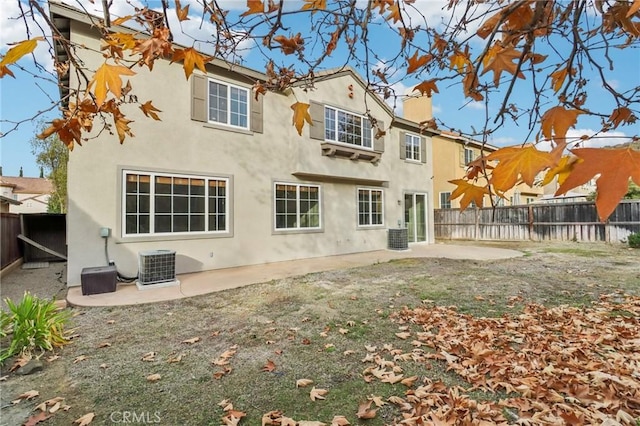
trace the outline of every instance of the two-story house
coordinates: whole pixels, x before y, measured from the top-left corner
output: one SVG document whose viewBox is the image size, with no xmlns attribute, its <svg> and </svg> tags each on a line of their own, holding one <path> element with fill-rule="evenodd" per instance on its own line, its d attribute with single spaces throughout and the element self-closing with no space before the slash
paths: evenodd
<svg viewBox="0 0 640 426">
<path fill-rule="evenodd" d="M 10 203 L 9 208 L 9 212 L 19 214 L 42 213 L 47 213 L 49 199 L 53 191 L 53 185 L 51 181 L 45 178 L 20 177 L 12 176 L 0 176 L 0 195 L 17 201 L 18 203 Z"/>
<path fill-rule="evenodd" d="M 159 59 L 151 73 L 145 68 L 136 68 L 137 76 L 131 81 L 138 99 L 144 102 L 151 99 L 160 112 L 161 122 L 144 117 L 136 106 L 123 107 L 128 118 L 134 120 L 136 138 L 128 138 L 123 145 L 103 134 L 71 152 L 68 168 L 68 285 L 79 285 L 82 268 L 106 265 L 105 247 L 123 275 L 135 275 L 139 252 L 158 249 L 174 250 L 177 274 L 254 264 L 386 249 L 389 228 L 407 227 L 409 242 L 426 243 L 433 242 L 433 168 L 430 134 L 421 133 L 417 123 L 394 116 L 386 103 L 368 91 L 361 77 L 350 68 L 318 76 L 313 91 L 294 87 L 286 92 L 254 96 L 253 83 L 267 79 L 264 73 L 214 59 L 207 66 L 207 74 L 196 72 L 186 81 L 181 67 Z M 90 48 L 80 51 L 84 65 L 94 70 L 105 60 L 99 53 L 99 35 L 82 13 L 66 5 L 51 4 L 52 16 L 73 42 Z M 305 125 L 301 137 L 293 126 L 291 105 L 297 102 L 309 103 L 313 126 Z M 372 117 L 387 134 L 377 139 Z M 103 228 L 110 229 L 110 238 L 100 237 Z"/>
<path fill-rule="evenodd" d="M 432 203 L 435 209 L 452 208 L 459 208 L 460 197 L 451 201 L 450 196 L 456 187 L 448 181 L 462 178 L 466 175 L 467 165 L 481 155 L 488 155 L 500 148 L 471 139 L 455 133 L 444 131 L 439 131 L 432 136 L 433 170 L 433 197 Z M 530 187 L 522 182 L 504 194 L 504 198 L 500 197 L 494 197 L 494 205 L 513 205 L 528 204 L 534 202 L 540 198 L 544 191 L 542 187 Z M 425 96 L 411 96 L 403 103 L 405 118 L 417 122 L 425 122 L 432 118 L 432 99 Z M 484 201 L 484 206 L 491 206 L 491 201 L 487 194 Z"/>
</svg>

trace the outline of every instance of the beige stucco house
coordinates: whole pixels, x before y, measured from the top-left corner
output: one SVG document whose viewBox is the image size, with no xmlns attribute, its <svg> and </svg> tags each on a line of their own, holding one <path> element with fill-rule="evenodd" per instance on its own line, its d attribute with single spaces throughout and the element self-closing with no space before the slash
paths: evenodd
<svg viewBox="0 0 640 426">
<path fill-rule="evenodd" d="M 103 227 L 111 230 L 106 244 L 110 258 L 124 275 L 136 275 L 139 253 L 148 250 L 176 250 L 176 273 L 386 249 L 389 228 L 407 227 L 410 243 L 433 243 L 433 175 L 432 138 L 414 122 L 396 117 L 381 99 L 367 92 L 364 82 L 351 68 L 318 77 L 313 91 L 295 88 L 283 93 L 269 93 L 256 99 L 251 89 L 255 82 L 266 78 L 260 72 L 214 60 L 207 67 L 206 75 L 197 71 L 186 81 L 182 66 L 158 60 L 151 75 L 146 68 L 134 68 L 138 75 L 131 81 L 139 101 L 153 100 L 163 121 L 154 121 L 144 116 L 136 105 L 122 107 L 136 135 L 120 145 L 114 137 L 103 134 L 71 152 L 68 168 L 68 284 L 79 285 L 82 268 L 106 265 L 105 240 L 100 234 Z M 96 69 L 105 60 L 99 53 L 98 32 L 91 28 L 82 14 L 67 6 L 51 3 L 51 14 L 74 42 L 96 50 L 81 50 L 86 67 Z M 292 124 L 292 103 L 309 103 L 314 126 L 305 125 L 300 137 Z M 367 111 L 387 133 L 377 140 Z"/>
<path fill-rule="evenodd" d="M 45 178 L 20 177 L 10 176 L 0 176 L 0 195 L 18 202 L 8 204 L 8 212 L 19 214 L 42 213 L 46 213 L 49 199 L 53 191 L 53 185 L 51 181 Z"/>
<path fill-rule="evenodd" d="M 433 169 L 434 176 L 433 181 L 433 198 L 431 202 L 434 208 L 460 208 L 460 197 L 451 201 L 450 196 L 456 187 L 448 181 L 463 178 L 466 174 L 468 163 L 476 159 L 483 153 L 487 155 L 492 152 L 498 150 L 498 147 L 471 139 L 461 135 L 444 131 L 440 131 L 432 136 L 432 152 L 434 160 Z M 512 205 L 529 204 L 538 200 L 545 190 L 539 186 L 531 187 L 522 183 L 504 194 L 505 198 L 495 197 L 493 202 L 497 205 Z M 404 103 L 404 118 L 420 123 L 424 123 L 432 118 L 431 98 L 424 96 L 411 96 Z M 491 206 L 491 201 L 487 195 L 484 202 L 484 206 Z"/>
</svg>

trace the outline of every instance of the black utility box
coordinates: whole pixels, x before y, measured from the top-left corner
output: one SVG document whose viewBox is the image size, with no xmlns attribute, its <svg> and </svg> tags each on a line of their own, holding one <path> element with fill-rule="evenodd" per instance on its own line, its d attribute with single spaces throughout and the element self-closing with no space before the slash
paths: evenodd
<svg viewBox="0 0 640 426">
<path fill-rule="evenodd" d="M 82 294 L 87 295 L 104 293 L 116 291 L 117 274 L 116 265 L 112 265 L 108 266 L 83 268 L 81 274 L 81 280 Z"/>
</svg>

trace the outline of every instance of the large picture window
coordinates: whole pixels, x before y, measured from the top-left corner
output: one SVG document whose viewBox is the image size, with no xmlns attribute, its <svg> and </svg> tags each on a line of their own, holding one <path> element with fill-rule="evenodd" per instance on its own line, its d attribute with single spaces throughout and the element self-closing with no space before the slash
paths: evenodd
<svg viewBox="0 0 640 426">
<path fill-rule="evenodd" d="M 311 229 L 320 229 L 321 225 L 320 217 L 320 187 L 316 185 L 310 185 L 283 183 L 275 183 L 275 229 L 280 230 Z"/>
<path fill-rule="evenodd" d="M 124 171 L 123 186 L 124 203 L 123 216 L 123 236 L 143 235 L 224 232 L 228 231 L 228 179 L 199 176 L 179 175 L 128 171 Z"/>
<path fill-rule="evenodd" d="M 364 189 L 360 188 L 358 191 L 358 225 L 360 226 L 383 225 L 383 194 L 382 190 L 372 189 Z"/>
<path fill-rule="evenodd" d="M 242 128 L 248 129 L 249 125 L 248 120 L 249 109 L 248 105 L 249 93 L 248 89 L 220 82 L 213 80 L 209 80 L 209 121 Z"/>
<path fill-rule="evenodd" d="M 368 149 L 373 149 L 372 144 L 372 128 L 370 120 L 362 116 L 354 114 L 331 107 L 325 107 L 325 139 L 329 141 L 344 143 L 359 146 Z"/>
<path fill-rule="evenodd" d="M 408 160 L 421 161 L 421 141 L 419 136 L 414 135 L 410 134 L 405 134 L 405 141 L 406 159 Z"/>
</svg>

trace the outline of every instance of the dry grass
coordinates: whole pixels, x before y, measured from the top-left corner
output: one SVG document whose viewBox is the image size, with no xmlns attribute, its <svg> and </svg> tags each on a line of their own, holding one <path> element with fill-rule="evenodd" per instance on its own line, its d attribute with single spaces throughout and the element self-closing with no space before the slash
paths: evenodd
<svg viewBox="0 0 640 426">
<path fill-rule="evenodd" d="M 507 312 L 520 312 L 524 303 L 588 305 L 600 295 L 619 291 L 639 295 L 640 267 L 637 251 L 601 244 L 512 244 L 507 247 L 526 250 L 524 258 L 487 262 L 434 259 L 402 260 L 361 268 L 306 275 L 175 302 L 112 308 L 74 309 L 77 338 L 59 353 L 61 358 L 45 365 L 44 373 L 23 377 L 11 376 L 3 385 L 2 404 L 28 389 L 40 390 L 39 399 L 2 410 L 2 424 L 12 419 L 24 420 L 28 411 L 45 399 L 62 396 L 72 408 L 69 412 L 57 412 L 46 425 L 68 424 L 88 411 L 97 413 L 93 424 L 109 424 L 123 412 L 158 414 L 163 425 L 219 425 L 222 411 L 217 404 L 225 398 L 233 402 L 235 408 L 248 413 L 242 424 L 259 425 L 262 414 L 276 409 L 297 420 L 321 420 L 329 424 L 334 415 L 344 415 L 354 424 L 382 425 L 392 423 L 400 412 L 388 405 L 381 408 L 376 419 L 358 422 L 355 416 L 358 404 L 370 396 L 403 395 L 403 384 L 365 383 L 362 378 L 367 345 L 382 347 L 387 344 L 407 352 L 413 349 L 410 342 L 397 338 L 398 327 L 388 316 L 404 306 L 455 305 L 459 311 L 479 316 L 499 316 Z M 410 361 L 402 363 L 406 376 L 417 375 L 455 385 L 465 384 L 436 360 L 427 365 Z M 295 388 L 295 381 L 301 378 L 311 378 L 317 387 L 330 390 L 325 401 L 311 402 L 308 388 Z M 220 368 L 211 363 L 235 344 L 238 352 L 228 361 L 232 371 L 219 380 L 212 377 Z M 277 365 L 273 372 L 261 371 L 269 359 Z M 146 377 L 154 372 L 163 376 L 158 382 L 147 382 Z M 141 361 L 143 354 L 157 352 L 154 362 Z M 183 340 L 200 336 L 200 342 L 186 345 Z M 180 363 L 168 363 L 168 358 L 183 355 Z M 518 295 L 524 302 L 509 305 Z M 477 398 L 495 399 L 495 395 L 481 395 Z M 81 354 L 89 359 L 73 363 Z M 111 346 L 98 348 L 105 341 Z"/>
</svg>

